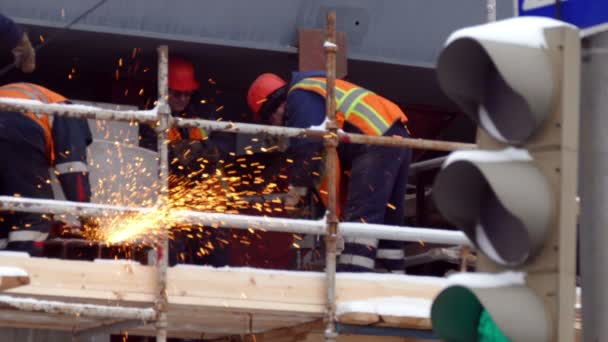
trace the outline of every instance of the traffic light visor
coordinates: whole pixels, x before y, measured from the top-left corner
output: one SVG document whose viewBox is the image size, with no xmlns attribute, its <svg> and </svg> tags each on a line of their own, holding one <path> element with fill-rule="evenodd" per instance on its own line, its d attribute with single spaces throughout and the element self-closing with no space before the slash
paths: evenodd
<svg viewBox="0 0 608 342">
<path fill-rule="evenodd" d="M 521 17 L 459 30 L 453 33 L 448 39 L 445 47 L 440 54 L 437 66 L 438 79 L 443 90 L 457 105 L 489 134 L 496 139 L 509 144 L 521 144 L 531 137 L 553 109 L 553 103 L 559 80 L 551 53 L 558 50 L 549 47 L 546 37 L 546 30 L 567 24 L 547 18 Z"/>
<path fill-rule="evenodd" d="M 462 230 L 473 243 L 494 261 L 502 265 L 515 266 L 523 264 L 538 252 L 545 242 L 553 212 L 553 201 L 549 184 L 526 151 L 511 148 L 500 151 L 463 151 L 455 152 L 449 156 L 437 177 L 433 189 L 433 197 L 439 211 L 449 221 Z"/>
</svg>

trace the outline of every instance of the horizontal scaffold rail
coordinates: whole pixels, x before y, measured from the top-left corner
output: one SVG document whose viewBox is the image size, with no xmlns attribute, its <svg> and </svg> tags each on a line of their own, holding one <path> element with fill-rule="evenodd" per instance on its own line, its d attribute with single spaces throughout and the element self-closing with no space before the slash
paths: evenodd
<svg viewBox="0 0 608 342">
<path fill-rule="evenodd" d="M 4 111 L 23 112 L 71 117 L 102 120 L 125 121 L 129 122 L 134 121 L 145 123 L 153 123 L 158 120 L 157 113 L 157 108 L 150 110 L 141 111 L 133 110 L 116 110 L 108 109 L 92 106 L 72 104 L 48 104 L 33 100 L 10 98 L 0 97 L 0 110 Z"/>
<path fill-rule="evenodd" d="M 318 128 L 308 128 L 308 129 L 240 123 L 214 121 L 198 119 L 187 119 L 175 118 L 174 125 L 178 127 L 195 127 L 213 131 L 254 134 L 263 134 L 288 138 L 304 138 L 320 140 L 325 138 L 329 134 L 326 130 Z M 398 137 L 380 136 L 373 136 L 353 133 L 349 133 L 339 130 L 338 133 L 340 143 L 350 143 L 387 146 L 406 147 L 429 150 L 445 151 L 449 151 L 469 149 L 475 149 L 477 145 L 473 144 L 455 142 Z"/>
<path fill-rule="evenodd" d="M 154 123 L 158 121 L 157 108 L 143 111 L 127 111 L 102 109 L 93 106 L 58 104 L 45 104 L 38 101 L 0 97 L 0 110 L 24 112 L 103 120 L 134 121 L 145 123 Z M 322 128 L 296 128 L 264 125 L 206 120 L 200 119 L 187 119 L 173 118 L 169 126 L 203 128 L 207 130 L 234 133 L 261 134 L 289 138 L 305 138 L 319 140 L 324 139 L 328 133 Z M 477 148 L 475 144 L 445 141 L 409 138 L 381 136 L 371 136 L 344 132 L 340 130 L 338 134 L 341 143 L 350 143 L 389 146 L 397 146 L 428 150 L 449 151 Z"/>
<path fill-rule="evenodd" d="M 88 304 L 70 303 L 55 301 L 40 300 L 29 298 L 21 298 L 4 295 L 0 297 L 0 305 L 4 306 L 8 306 L 18 310 L 34 312 L 43 312 L 51 314 L 60 314 L 96 318 L 111 318 L 125 320 L 136 320 L 144 322 L 153 322 L 156 318 L 156 313 L 154 309 L 150 308 L 133 308 L 112 306 Z"/>
<path fill-rule="evenodd" d="M 247 229 L 254 229 L 279 232 L 321 235 L 327 234 L 325 227 L 325 220 L 290 219 L 232 214 L 227 214 L 175 209 L 169 212 L 173 220 L 187 224 L 196 224 L 224 228 Z M 339 228 L 342 236 L 376 238 L 388 240 L 433 243 L 455 245 L 472 245 L 463 233 L 459 231 L 413 227 L 402 227 L 364 223 L 339 222 Z M 85 216 L 99 216 L 111 213 L 152 213 L 158 208 L 139 208 L 76 202 L 0 196 L 0 211 L 15 211 L 39 213 L 66 214 L 73 214 Z"/>
</svg>

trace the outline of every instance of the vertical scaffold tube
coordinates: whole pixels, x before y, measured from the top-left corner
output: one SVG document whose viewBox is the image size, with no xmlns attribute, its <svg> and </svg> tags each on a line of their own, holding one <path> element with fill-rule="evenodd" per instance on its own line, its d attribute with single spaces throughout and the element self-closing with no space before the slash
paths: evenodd
<svg viewBox="0 0 608 342">
<path fill-rule="evenodd" d="M 159 156 L 158 160 L 159 164 L 159 196 L 157 200 L 157 206 L 161 208 L 165 207 L 168 202 L 168 153 L 167 134 L 170 122 L 170 110 L 167 103 L 168 99 L 168 47 L 165 45 L 158 47 L 158 55 L 159 59 L 158 64 L 158 115 L 157 138 Z M 157 334 L 156 342 L 166 342 L 167 338 L 167 307 L 168 303 L 167 290 L 167 273 L 169 253 L 168 242 L 168 227 L 160 227 L 160 234 L 157 249 L 157 292 L 157 299 L 155 307 L 157 314 L 156 326 Z"/>
<path fill-rule="evenodd" d="M 336 170 L 337 164 L 338 126 L 336 118 L 335 86 L 336 70 L 336 54 L 337 50 L 335 25 L 336 17 L 335 11 L 330 11 L 327 16 L 326 40 L 324 46 L 326 57 L 326 71 L 327 75 L 326 86 L 326 99 L 327 133 L 325 139 L 326 168 L 325 172 L 328 177 L 328 184 L 327 233 L 325 240 L 326 244 L 326 266 L 327 288 L 327 306 L 325 340 L 328 342 L 333 342 L 337 340 L 336 323 L 336 305 L 335 301 L 336 281 L 336 248 L 338 236 L 338 226 L 337 207 L 338 203 L 336 187 L 337 183 Z"/>
</svg>

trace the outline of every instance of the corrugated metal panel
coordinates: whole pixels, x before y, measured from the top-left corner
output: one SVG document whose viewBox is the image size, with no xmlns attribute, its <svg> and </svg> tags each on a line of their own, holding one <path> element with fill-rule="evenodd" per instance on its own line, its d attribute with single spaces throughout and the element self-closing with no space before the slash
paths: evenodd
<svg viewBox="0 0 608 342">
<path fill-rule="evenodd" d="M 122 34 L 239 47 L 285 52 L 296 52 L 297 28 L 302 27 L 319 28 L 323 26 L 325 12 L 331 8 L 337 9 L 338 29 L 346 32 L 349 40 L 349 58 L 367 61 L 384 62 L 401 65 L 432 66 L 442 44 L 449 33 L 459 27 L 481 23 L 486 19 L 484 0 L 256 0 L 110 0 L 74 27 L 80 30 Z M 55 27 L 64 25 L 95 4 L 98 0 L 0 0 L 2 11 L 21 23 Z M 498 18 L 513 16 L 513 1 L 501 0 L 498 4 Z"/>
</svg>

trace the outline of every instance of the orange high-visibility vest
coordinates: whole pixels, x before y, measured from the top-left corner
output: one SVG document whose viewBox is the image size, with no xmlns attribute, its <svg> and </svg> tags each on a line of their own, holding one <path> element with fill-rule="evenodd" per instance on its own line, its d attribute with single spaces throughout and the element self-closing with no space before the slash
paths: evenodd
<svg viewBox="0 0 608 342">
<path fill-rule="evenodd" d="M 192 127 L 194 128 L 189 128 L 189 139 L 194 140 L 204 140 L 207 138 L 207 134 L 205 130 L 201 128 L 196 128 Z M 178 129 L 174 127 L 174 128 L 169 129 L 168 134 L 168 140 L 171 141 L 181 140 L 182 138 L 181 134 Z"/>
<path fill-rule="evenodd" d="M 398 120 L 405 124 L 408 119 L 401 109 L 394 103 L 368 90 L 343 80 L 336 80 L 335 96 L 337 115 L 337 120 L 340 128 L 342 128 L 345 121 L 353 125 L 363 132 L 363 134 L 381 136 Z M 314 77 L 312 78 L 306 78 L 298 82 L 290 88 L 289 92 L 296 90 L 303 90 L 315 92 L 326 98 L 326 79 L 323 77 Z"/>
<path fill-rule="evenodd" d="M 336 160 L 336 170 L 334 171 L 336 174 L 336 189 L 337 207 L 336 214 L 339 219 L 341 215 L 342 208 L 346 202 L 347 194 L 348 190 L 347 185 L 345 181 L 342 177 L 342 170 L 340 164 L 339 157 Z M 324 171 L 321 177 L 318 187 L 319 194 L 321 198 L 322 203 L 327 207 L 328 203 L 328 177 L 326 172 Z M 324 166 L 322 170 L 325 170 Z"/>
<path fill-rule="evenodd" d="M 336 80 L 335 92 L 336 110 L 336 115 L 339 127 L 343 128 L 345 121 L 356 127 L 365 134 L 379 136 L 384 135 L 395 122 L 399 121 L 404 124 L 408 121 L 407 117 L 396 104 L 368 90 L 343 80 Z M 289 91 L 300 90 L 312 91 L 326 98 L 326 78 L 322 77 L 304 78 L 291 87 Z M 339 159 L 336 165 L 336 189 L 338 202 L 337 215 L 341 216 L 341 207 L 345 204 L 348 190 L 342 175 Z M 327 207 L 328 199 L 328 188 L 326 172 L 323 172 L 319 186 L 319 192 L 323 202 Z"/>
<path fill-rule="evenodd" d="M 58 103 L 66 101 L 67 99 L 61 95 L 41 86 L 29 83 L 20 82 L 22 83 L 14 83 L 5 85 L 0 87 L 0 97 L 37 100 L 43 103 Z M 46 146 L 46 153 L 50 165 L 54 165 L 55 161 L 54 141 L 52 134 L 52 117 L 45 114 L 23 113 L 26 116 L 38 124 L 43 130 Z"/>
</svg>

